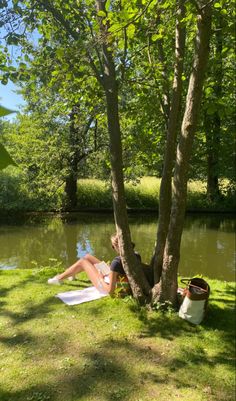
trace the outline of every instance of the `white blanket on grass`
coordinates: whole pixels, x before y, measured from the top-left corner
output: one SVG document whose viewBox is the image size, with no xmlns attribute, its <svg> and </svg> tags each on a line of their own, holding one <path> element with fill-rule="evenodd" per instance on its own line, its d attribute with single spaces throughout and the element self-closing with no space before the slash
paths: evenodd
<svg viewBox="0 0 236 401">
<path fill-rule="evenodd" d="M 60 293 L 55 296 L 60 299 L 66 304 L 69 305 L 75 305 L 94 300 L 99 299 L 108 295 L 108 293 L 102 293 L 98 291 L 95 287 L 89 287 L 82 290 L 77 290 Z"/>
</svg>

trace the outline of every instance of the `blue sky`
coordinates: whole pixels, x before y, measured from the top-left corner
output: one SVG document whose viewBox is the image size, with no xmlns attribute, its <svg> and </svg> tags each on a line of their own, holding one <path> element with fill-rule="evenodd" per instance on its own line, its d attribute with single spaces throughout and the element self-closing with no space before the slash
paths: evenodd
<svg viewBox="0 0 236 401">
<path fill-rule="evenodd" d="M 17 89 L 17 86 L 13 84 L 13 83 L 9 81 L 10 82 L 6 85 L 2 85 L 0 82 L 0 104 L 7 108 L 12 109 L 10 110 L 20 111 L 20 108 L 24 103 L 23 99 L 19 94 L 15 93 Z M 13 118 L 14 114 L 12 114 Z"/>
</svg>

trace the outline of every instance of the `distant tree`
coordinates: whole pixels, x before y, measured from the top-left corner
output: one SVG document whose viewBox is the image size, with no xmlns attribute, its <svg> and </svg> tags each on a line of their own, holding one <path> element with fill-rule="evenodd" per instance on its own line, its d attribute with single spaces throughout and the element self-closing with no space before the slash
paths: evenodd
<svg viewBox="0 0 236 401">
<path fill-rule="evenodd" d="M 234 74 L 234 57 L 232 53 L 233 47 L 233 25 L 234 13 L 231 2 L 226 1 L 221 4 L 216 2 L 213 17 L 213 33 L 211 45 L 211 54 L 208 71 L 208 77 L 204 91 L 204 101 L 203 108 L 204 112 L 203 119 L 203 128 L 205 132 L 206 146 L 207 174 L 207 195 L 210 201 L 215 201 L 221 196 L 220 183 L 221 176 L 227 177 L 226 171 L 221 165 L 221 159 L 225 163 L 226 158 L 229 171 L 233 166 L 232 159 L 227 157 L 225 146 L 228 142 L 226 136 L 231 137 L 233 129 L 232 125 L 228 130 L 228 124 L 227 120 L 233 121 L 233 105 L 235 101 L 232 87 L 234 80 L 233 76 Z"/>
</svg>

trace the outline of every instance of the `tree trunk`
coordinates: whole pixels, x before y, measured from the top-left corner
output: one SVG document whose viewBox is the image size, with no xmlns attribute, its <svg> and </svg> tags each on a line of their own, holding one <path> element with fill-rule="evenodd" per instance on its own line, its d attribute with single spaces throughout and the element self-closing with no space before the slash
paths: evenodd
<svg viewBox="0 0 236 401">
<path fill-rule="evenodd" d="M 177 14 L 175 48 L 175 64 L 171 106 L 169 115 L 166 145 L 164 159 L 164 164 L 160 189 L 159 204 L 159 210 L 158 225 L 157 238 L 154 256 L 151 262 L 154 268 L 154 277 L 155 283 L 159 282 L 161 276 L 164 250 L 168 229 L 170 219 L 172 186 L 172 170 L 173 172 L 175 154 L 177 133 L 180 118 L 180 110 L 182 87 L 182 78 L 184 59 L 185 43 L 186 31 L 185 26 L 182 26 L 180 21 L 185 17 L 185 0 L 180 0 Z"/>
<path fill-rule="evenodd" d="M 173 186 L 173 193 L 171 213 L 169 228 L 165 246 L 162 273 L 160 284 L 154 285 L 153 294 L 162 302 L 170 302 L 175 305 L 177 301 L 177 275 L 180 253 L 181 238 L 183 229 L 187 191 L 187 178 L 189 163 L 193 140 L 196 129 L 205 71 L 207 65 L 209 50 L 209 45 L 211 30 L 211 2 L 207 1 L 203 4 L 200 2 L 197 3 L 202 6 L 198 11 L 197 33 L 196 38 L 194 59 L 192 72 L 190 78 L 186 101 L 186 105 L 181 130 L 181 134 L 177 150 Z"/>
<path fill-rule="evenodd" d="M 210 201 L 214 201 L 220 196 L 219 181 L 218 172 L 219 156 L 220 134 L 221 124 L 221 120 L 218 112 L 216 112 L 213 117 L 205 113 L 204 118 L 204 125 L 206 138 L 207 166 L 207 196 Z"/>
<path fill-rule="evenodd" d="M 74 210 L 76 208 L 77 204 L 77 176 L 72 172 L 66 177 L 65 188 L 65 194 L 66 196 L 65 205 L 64 209 L 68 211 Z"/>
<path fill-rule="evenodd" d="M 112 54 L 107 45 L 107 25 L 104 25 L 100 18 L 100 28 L 101 38 L 103 39 L 102 46 L 104 65 L 103 85 L 106 97 L 107 115 L 108 129 L 110 141 L 111 172 L 113 205 L 116 228 L 119 238 L 120 253 L 124 269 L 128 277 L 134 297 L 142 303 L 146 301 L 150 291 L 150 287 L 142 271 L 141 266 L 134 253 L 131 242 L 131 238 L 126 207 L 123 172 L 122 149 L 118 105 L 118 88 L 116 78 L 115 67 Z M 96 0 L 97 10 L 105 12 L 105 2 L 101 0 Z"/>
<path fill-rule="evenodd" d="M 70 154 L 68 160 L 68 166 L 69 172 L 66 178 L 65 187 L 65 192 L 66 196 L 64 210 L 71 210 L 77 208 L 77 185 L 79 165 L 86 157 L 98 148 L 96 139 L 95 138 L 94 149 L 87 149 L 86 145 L 88 132 L 90 130 L 92 122 L 94 121 L 94 117 L 93 113 L 88 117 L 86 122 L 84 126 L 79 125 L 76 121 L 79 117 L 79 106 L 74 106 L 70 116 L 69 141 Z M 96 130 L 95 135 L 96 137 Z"/>
<path fill-rule="evenodd" d="M 66 194 L 64 210 L 68 210 L 75 209 L 77 205 L 77 189 L 78 167 L 78 129 L 75 125 L 75 117 L 78 111 L 78 107 L 74 106 L 70 114 L 69 140 L 70 156 L 68 160 L 68 166 L 69 172 L 66 178 L 65 187 L 65 196 Z"/>
<path fill-rule="evenodd" d="M 205 114 L 204 123 L 206 131 L 207 163 L 207 195 L 209 200 L 214 201 L 220 196 L 219 181 L 219 151 L 220 147 L 221 127 L 221 118 L 219 112 L 219 105 L 213 115 Z M 217 18 L 216 29 L 216 42 L 214 62 L 213 66 L 214 88 L 214 96 L 217 101 L 222 98 L 222 83 L 223 77 L 222 54 L 222 16 L 218 14 Z"/>
</svg>

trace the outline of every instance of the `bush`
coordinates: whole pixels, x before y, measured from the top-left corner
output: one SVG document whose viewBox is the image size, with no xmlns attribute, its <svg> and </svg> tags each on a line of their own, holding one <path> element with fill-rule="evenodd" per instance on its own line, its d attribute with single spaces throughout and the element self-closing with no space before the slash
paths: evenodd
<svg viewBox="0 0 236 401">
<path fill-rule="evenodd" d="M 62 208 L 64 192 L 63 185 L 55 190 L 55 183 L 50 188 L 50 181 L 46 182 L 44 186 L 29 184 L 23 172 L 19 172 L 17 168 L 10 167 L 0 173 L 0 210 L 5 211 L 60 211 Z M 214 202 L 209 201 L 206 194 L 206 184 L 201 181 L 189 181 L 188 188 L 187 211 L 218 211 L 227 212 L 234 211 L 235 205 L 235 190 L 233 186 L 222 180 L 222 196 Z M 112 202 L 111 189 L 108 182 L 95 179 L 80 179 L 78 183 L 77 197 L 78 197 L 77 210 L 95 209 L 103 209 L 112 210 Z M 158 204 L 160 183 L 160 179 L 153 177 L 144 177 L 139 182 L 131 183 L 125 185 L 127 209 L 158 210 Z"/>
</svg>

